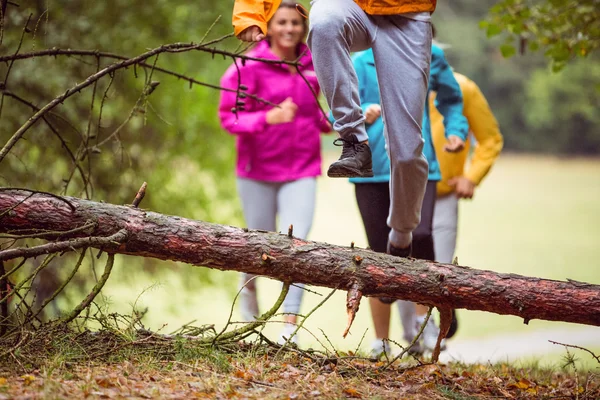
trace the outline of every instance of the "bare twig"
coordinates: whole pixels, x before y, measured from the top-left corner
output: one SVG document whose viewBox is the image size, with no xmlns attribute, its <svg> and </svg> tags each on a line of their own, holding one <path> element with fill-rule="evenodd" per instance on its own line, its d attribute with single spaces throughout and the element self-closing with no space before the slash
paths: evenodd
<svg viewBox="0 0 600 400">
<path fill-rule="evenodd" d="M 19 201 L 10 207 L 0 212 L 0 218 L 1 218 L 6 215 L 7 215 L 16 208 L 20 205 L 22 204 L 34 195 L 34 193 L 32 193 L 25 197 L 20 201 Z M 4 188 L 0 188 L 0 192 L 2 190 L 6 190 Z"/>
<path fill-rule="evenodd" d="M 549 342 L 557 345 L 561 345 L 567 347 L 573 348 L 585 351 L 591 354 L 593 358 L 595 358 L 598 363 L 600 363 L 600 356 L 597 356 L 596 354 L 589 350 L 585 348 L 579 346 L 567 344 L 562 343 L 550 340 L 549 341 Z"/>
<path fill-rule="evenodd" d="M 7 298 L 8 296 L 8 290 L 9 290 L 7 278 L 5 277 L 5 273 L 4 263 L 0 260 L 0 299 Z M 0 336 L 4 335 L 6 331 L 6 326 L 8 318 L 8 301 L 5 301 L 0 304 Z"/>
<path fill-rule="evenodd" d="M 80 227 L 71 230 L 65 231 L 45 231 L 37 233 L 28 233 L 20 234 L 21 231 L 11 231 L 11 234 L 5 235 L 0 235 L 0 238 L 15 239 L 28 239 L 35 238 L 56 239 L 64 236 L 68 236 L 78 232 L 85 231 L 98 225 L 96 222 L 90 222 L 85 224 Z M 31 230 L 27 230 L 26 232 L 31 232 Z"/>
<path fill-rule="evenodd" d="M 125 229 L 121 229 L 116 233 L 107 237 L 88 237 L 75 239 L 67 241 L 51 243 L 46 244 L 29 248 L 19 248 L 0 251 L 0 261 L 23 257 L 33 257 L 41 255 L 77 249 L 85 247 L 93 247 L 114 245 L 116 243 L 120 243 L 126 240 L 127 236 L 127 232 Z"/>
<path fill-rule="evenodd" d="M 4 24 L 6 12 L 7 4 L 8 4 L 8 0 L 0 0 L 0 45 L 2 44 L 4 33 Z"/>
<path fill-rule="evenodd" d="M 26 263 L 26 259 L 24 259 L 17 265 L 7 272 L 0 276 L 0 280 L 2 280 L 6 279 L 12 274 L 19 269 Z M 7 284 L 9 284 L 8 280 L 7 282 L 6 280 Z"/>
<path fill-rule="evenodd" d="M 23 191 L 30 192 L 31 194 L 15 205 L 8 210 L 3 211 L 0 217 L 1 217 L 8 211 L 12 210 L 24 202 L 28 199 L 36 194 L 42 194 L 47 195 L 54 198 L 66 203 L 73 212 L 76 210 L 74 205 L 65 198 L 49 192 L 39 191 L 29 189 L 25 188 L 11 187 L 0 187 L 0 191 Z"/>
<path fill-rule="evenodd" d="M 24 38 L 26 33 L 30 32 L 28 25 L 31 19 L 33 14 L 30 14 L 23 28 L 21 37 L 15 53 L 16 56 L 18 54 L 22 46 Z M 8 80 L 14 61 L 10 61 L 4 80 L 4 82 L 0 86 L 6 89 Z M 3 92 L 0 98 L 0 115 L 1 117 L 4 101 L 4 94 Z M 4 17 L 4 12 L 3 15 Z"/>
<path fill-rule="evenodd" d="M 90 50 L 64 49 L 55 48 L 38 51 L 5 56 L 0 56 L 0 62 L 8 62 L 14 59 L 15 61 L 24 59 L 50 56 L 54 57 L 59 56 L 79 56 L 107 58 L 125 61 L 131 58 L 113 53 Z M 154 69 L 159 72 L 167 74 L 186 81 L 190 83 L 215 89 L 235 92 L 235 89 L 225 88 L 215 85 L 208 84 L 170 70 L 156 66 Z M 259 58 L 249 57 L 242 54 L 220 51 L 223 55 L 243 59 L 279 64 L 288 64 L 294 66 L 301 65 L 297 62 L 270 60 Z M 146 68 L 153 68 L 153 66 L 144 62 L 137 62 L 134 66 L 138 66 Z M 261 98 L 248 94 L 248 96 L 258 101 L 268 104 L 272 104 Z M 207 52 L 220 52 L 213 49 L 206 49 Z"/>
<path fill-rule="evenodd" d="M 108 254 L 107 262 L 105 268 L 104 272 L 100 279 L 85 299 L 66 316 L 60 320 L 64 323 L 69 323 L 79 315 L 84 309 L 88 307 L 104 286 L 109 277 L 113 267 L 114 263 L 114 254 Z"/>
<path fill-rule="evenodd" d="M 43 119 L 48 127 L 59 140 L 73 163 L 74 167 L 68 179 L 63 192 L 66 194 L 67 188 L 75 170 L 79 171 L 82 179 L 84 188 L 86 192 L 86 195 L 89 199 L 90 195 L 87 188 L 92 184 L 87 178 L 79 163 L 67 144 L 58 131 L 58 130 L 50 121 L 48 117 L 51 116 L 55 116 L 63 120 L 72 125 L 61 116 L 52 112 L 51 112 L 49 116 L 44 116 Z M 36 113 L 40 109 L 32 103 L 21 97 L 7 90 L 0 90 L 7 96 L 12 98 L 32 108 Z"/>
<path fill-rule="evenodd" d="M 38 272 L 45 268 L 59 253 L 54 253 L 48 255 L 40 265 L 28 276 L 24 279 L 19 282 L 12 290 L 12 292 L 17 293 L 22 287 L 36 276 Z M 7 302 L 8 298 L 8 295 L 0 299 L 0 303 Z M 21 303 L 25 300 L 23 299 Z"/>
<path fill-rule="evenodd" d="M 87 252 L 87 248 L 84 248 L 76 264 L 71 273 L 59 288 L 57 288 L 53 294 L 45 300 L 36 312 L 32 316 L 27 319 L 31 321 L 34 317 L 35 319 L 39 313 L 52 301 L 63 291 L 66 286 L 73 278 L 77 272 L 83 261 Z"/>
<path fill-rule="evenodd" d="M 336 289 L 333 289 L 329 294 L 307 314 L 297 326 L 295 330 L 290 335 L 290 337 L 286 339 L 286 343 L 285 341 L 283 348 L 290 340 L 303 326 L 305 321 L 318 309 L 326 302 L 331 298 L 336 291 Z M 276 357 L 281 351 L 281 349 L 279 349 L 275 356 Z M 335 347 L 334 350 L 335 352 Z"/>
<path fill-rule="evenodd" d="M 420 338 L 427 324 L 432 312 L 433 308 L 430 307 L 423 323 L 421 326 L 419 331 L 408 346 L 402 350 L 400 354 L 395 357 L 384 366 L 382 367 L 382 371 L 387 369 L 397 360 L 403 357 L 417 342 Z"/>
<path fill-rule="evenodd" d="M 137 208 L 144 197 L 146 192 L 147 184 L 147 182 L 143 182 L 142 186 L 141 186 L 136 195 L 132 203 L 132 206 Z"/>
<path fill-rule="evenodd" d="M 140 95 L 127 118 L 110 134 L 94 147 L 99 148 L 118 135 L 121 130 L 127 125 L 139 110 L 140 105 L 144 103 L 147 98 L 154 90 L 158 86 L 159 82 L 150 82 L 144 89 Z M 85 149 L 86 153 L 92 149 Z"/>
<path fill-rule="evenodd" d="M 301 73 L 300 68 L 297 68 L 298 73 L 304 81 L 306 85 L 310 88 L 312 94 L 322 114 L 322 116 L 327 122 L 329 119 L 327 113 L 325 112 L 321 106 L 319 101 L 318 96 L 314 89 L 302 72 Z"/>
<path fill-rule="evenodd" d="M 214 344 L 218 342 L 225 342 L 235 338 L 243 334 L 254 330 L 258 327 L 264 325 L 277 311 L 283 302 L 289 290 L 289 283 L 284 283 L 280 294 L 272 308 L 260 316 L 259 316 L 257 320 L 244 325 L 241 327 L 228 332 L 223 333 L 223 331 L 214 337 L 207 338 L 200 341 L 201 344 Z M 226 330 L 227 324 L 225 328 Z"/>
<path fill-rule="evenodd" d="M 29 336 L 28 332 L 25 331 L 21 336 L 19 342 L 14 346 L 11 348 L 0 354 L 0 359 L 9 354 L 13 354 L 13 352 L 21 346 Z"/>
<path fill-rule="evenodd" d="M 347 293 L 347 298 L 346 305 L 348 317 L 347 325 L 344 331 L 342 336 L 345 338 L 349 332 L 351 326 L 355 318 L 356 312 L 358 311 L 362 294 L 360 285 L 356 281 L 352 286 L 352 287 Z M 358 261 L 359 256 L 355 256 L 354 263 L 360 263 L 359 259 Z"/>
<path fill-rule="evenodd" d="M 203 44 L 204 41 L 208 35 L 221 18 L 221 15 L 219 15 L 207 30 L 203 36 L 200 40 L 200 44 Z"/>
</svg>

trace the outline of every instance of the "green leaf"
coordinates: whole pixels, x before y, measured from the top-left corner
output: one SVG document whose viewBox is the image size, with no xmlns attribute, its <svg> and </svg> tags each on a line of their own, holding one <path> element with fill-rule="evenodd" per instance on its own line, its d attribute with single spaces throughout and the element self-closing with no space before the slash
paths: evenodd
<svg viewBox="0 0 600 400">
<path fill-rule="evenodd" d="M 488 38 L 498 35 L 502 32 L 502 28 L 499 25 L 490 23 L 487 27 L 487 31 L 486 34 Z"/>
<path fill-rule="evenodd" d="M 534 40 L 530 40 L 528 44 L 528 49 L 529 47 L 530 52 L 534 52 L 538 50 L 540 46 L 538 41 Z"/>
<path fill-rule="evenodd" d="M 500 50 L 504 58 L 509 58 L 516 54 L 516 50 L 514 46 L 511 44 L 504 44 L 500 46 Z"/>
<path fill-rule="evenodd" d="M 566 61 L 554 61 L 552 64 L 552 72 L 557 73 L 561 71 L 566 65 Z"/>
</svg>

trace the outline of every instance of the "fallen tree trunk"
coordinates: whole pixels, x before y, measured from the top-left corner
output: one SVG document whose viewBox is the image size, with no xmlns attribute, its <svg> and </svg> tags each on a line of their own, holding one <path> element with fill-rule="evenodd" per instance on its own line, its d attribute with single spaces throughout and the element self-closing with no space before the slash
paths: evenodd
<svg viewBox="0 0 600 400">
<path fill-rule="evenodd" d="M 125 229 L 128 238 L 121 244 L 107 245 L 105 241 L 86 241 L 86 245 L 116 253 L 176 261 L 223 270 L 233 270 L 267 276 L 286 282 L 295 282 L 346 290 L 369 296 L 398 298 L 444 308 L 462 308 L 523 317 L 526 323 L 533 319 L 560 321 L 600 326 L 600 285 L 571 281 L 566 282 L 507 274 L 421 260 L 400 258 L 353 247 L 346 247 L 298 239 L 291 235 L 244 229 L 164 215 L 127 206 L 120 206 L 77 199 L 23 191 L 0 191 L 0 232 L 7 233 L 23 230 L 71 231 L 60 235 L 62 240 L 86 237 L 108 237 Z M 6 250 L 0 252 L 0 262 L 7 257 Z M 84 231 L 76 229 L 88 225 Z"/>
</svg>

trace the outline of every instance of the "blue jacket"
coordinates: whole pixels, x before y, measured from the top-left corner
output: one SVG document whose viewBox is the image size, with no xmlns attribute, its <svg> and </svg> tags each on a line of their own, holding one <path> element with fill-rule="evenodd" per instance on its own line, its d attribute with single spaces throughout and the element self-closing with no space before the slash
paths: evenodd
<svg viewBox="0 0 600 400">
<path fill-rule="evenodd" d="M 444 122 L 446 137 L 454 135 L 466 140 L 468 133 L 468 123 L 463 114 L 463 108 L 462 93 L 450 67 L 445 58 L 443 50 L 437 46 L 433 44 L 428 92 L 433 91 L 437 92 L 436 100 L 436 107 L 444 117 Z M 358 78 L 359 92 L 363 113 L 371 105 L 380 103 L 379 89 L 372 49 L 353 54 L 353 62 Z M 389 160 L 385 147 L 385 140 L 383 132 L 384 126 L 381 116 L 372 124 L 367 124 L 367 133 L 369 137 L 369 145 L 372 151 L 374 176 L 370 178 L 351 178 L 350 181 L 354 183 L 363 182 L 389 182 Z M 441 175 L 432 140 L 429 113 L 429 108 L 425 107 L 422 125 L 422 134 L 425 142 L 423 152 L 429 164 L 429 171 L 428 180 L 437 181 L 441 180 Z"/>
</svg>

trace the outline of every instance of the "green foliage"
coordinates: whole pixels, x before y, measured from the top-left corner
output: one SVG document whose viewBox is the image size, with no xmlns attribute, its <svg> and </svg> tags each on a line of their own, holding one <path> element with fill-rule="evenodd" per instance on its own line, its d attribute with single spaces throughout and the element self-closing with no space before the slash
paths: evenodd
<svg viewBox="0 0 600 400">
<path fill-rule="evenodd" d="M 29 131 L 0 166 L 1 185 L 20 186 L 119 203 L 130 203 L 142 182 L 149 182 L 148 194 L 141 206 L 161 212 L 194 218 L 239 224 L 240 214 L 234 202 L 235 196 L 233 174 L 233 138 L 220 130 L 216 112 L 218 91 L 188 84 L 176 78 L 137 66 L 105 78 L 69 99 L 49 117 L 64 143 L 41 120 Z M 222 12 L 225 16 L 208 35 L 209 40 L 231 32 L 229 20 L 231 5 L 218 3 L 207 7 L 182 1 L 133 2 L 114 0 L 89 4 L 80 2 L 25 3 L 18 7 L 8 6 L 2 46 L 11 53 L 17 50 L 27 18 L 32 15 L 21 45 L 20 53 L 50 48 L 96 50 L 131 57 L 163 44 L 178 42 L 198 42 Z M 66 90 L 116 60 L 108 58 L 57 56 L 15 61 L 6 84 L 7 89 L 37 106 L 41 107 Z M 189 53 L 164 54 L 147 62 L 207 83 L 218 84 L 219 76 L 232 60 L 212 59 L 211 54 Z M 12 97 L 4 97 L 0 140 L 3 145 L 34 111 Z M 85 182 L 64 152 L 65 146 L 76 155 L 83 138 L 93 151 L 83 156 L 82 168 L 90 177 L 93 190 L 85 190 Z M 148 98 L 141 97 L 150 80 L 161 83 Z M 232 50 L 239 45 L 235 39 L 221 46 Z M 1 65 L 0 76 L 7 76 L 9 65 Z M 114 135 L 120 125 L 124 126 Z"/>
<path fill-rule="evenodd" d="M 586 57 L 600 46 L 600 0 L 581 0 L 576 2 L 565 0 L 503 0 L 492 7 L 488 18 L 480 23 L 480 27 L 486 31 L 488 38 L 505 33 L 505 41 L 501 47 L 502 53 L 505 57 L 514 56 L 518 48 L 521 53 L 543 49 L 545 56 L 549 58 L 554 71 L 558 71 L 564 68 L 568 62 L 580 57 Z"/>
<path fill-rule="evenodd" d="M 189 83 L 167 74 L 136 66 L 106 76 L 58 106 L 47 117 L 55 132 L 42 120 L 33 125 L 0 164 L 0 186 L 22 187 L 121 204 L 130 204 L 144 180 L 148 183 L 147 193 L 140 207 L 167 214 L 238 226 L 243 224 L 235 189 L 234 166 L 234 139 L 220 128 L 217 113 L 219 91 Z M 51 49 L 95 50 L 129 58 L 164 44 L 180 42 L 200 42 L 207 33 L 207 41 L 231 33 L 231 4 L 223 2 L 195 2 L 158 0 L 152 2 L 115 0 L 88 3 L 60 0 L 51 2 L 23 1 L 17 6 L 8 3 L 1 37 L 0 56 Z M 32 106 L 42 107 L 67 90 L 118 59 L 87 56 L 47 56 L 0 63 L 0 83 L 4 82 L 0 112 L 0 148 L 34 113 Z M 232 60 L 199 52 L 167 53 L 150 59 L 148 63 L 209 84 L 218 85 L 220 77 Z M 158 274 L 174 264 L 152 260 L 128 261 L 125 270 L 132 276 L 143 271 L 130 266 L 142 264 L 145 270 Z M 186 269 L 186 286 L 213 280 L 210 270 L 196 267 Z M 238 49 L 239 42 L 234 38 L 217 45 L 226 50 Z M 148 98 L 143 95 L 151 81 L 160 83 Z M 69 154 L 77 156 L 79 170 Z M 28 105 L 7 93 L 28 101 Z M 71 268 L 59 268 L 63 273 Z"/>
<path fill-rule="evenodd" d="M 489 19 L 481 24 L 490 27 L 492 33 L 501 31 L 498 25 L 489 25 L 490 9 L 500 12 L 503 8 L 493 0 L 458 0 L 451 3 L 439 2 L 433 18 L 438 34 L 438 40 L 448 46 L 445 51 L 449 62 L 455 70 L 468 76 L 480 86 L 500 124 L 505 141 L 504 151 L 522 151 L 567 154 L 599 154 L 596 143 L 600 134 L 596 120 L 585 111 L 581 117 L 571 118 L 574 114 L 581 114 L 576 108 L 588 109 L 597 105 L 600 91 L 600 80 L 595 72 L 599 57 L 597 51 L 585 57 L 575 57 L 562 72 L 553 76 L 548 67 L 548 60 L 541 51 L 535 52 L 527 51 L 523 54 L 517 51 L 513 42 L 506 42 L 499 34 L 488 37 L 485 30 L 480 29 L 480 20 Z M 542 125 L 541 114 L 549 116 Z M 527 41 L 529 47 L 538 41 Z M 571 116 L 559 121 L 566 113 Z M 514 54 L 511 58 L 503 57 L 507 55 Z M 578 78 L 572 80 L 574 73 Z M 591 70 L 586 74 L 585 69 Z M 561 89 L 569 86 L 568 90 Z"/>
<path fill-rule="evenodd" d="M 538 70 L 533 73 L 525 88 L 528 111 L 526 115 L 526 124 L 528 128 L 529 138 L 528 146 L 532 149 L 541 148 L 548 151 L 555 152 L 561 151 L 575 154 L 596 155 L 600 153 L 600 116 L 597 112 L 600 108 L 600 100 L 598 84 L 600 80 L 600 64 L 576 60 L 565 70 L 555 73 L 545 70 Z M 552 136 L 555 131 L 563 133 L 560 135 Z M 589 84 L 596 81 L 596 85 Z"/>
</svg>

